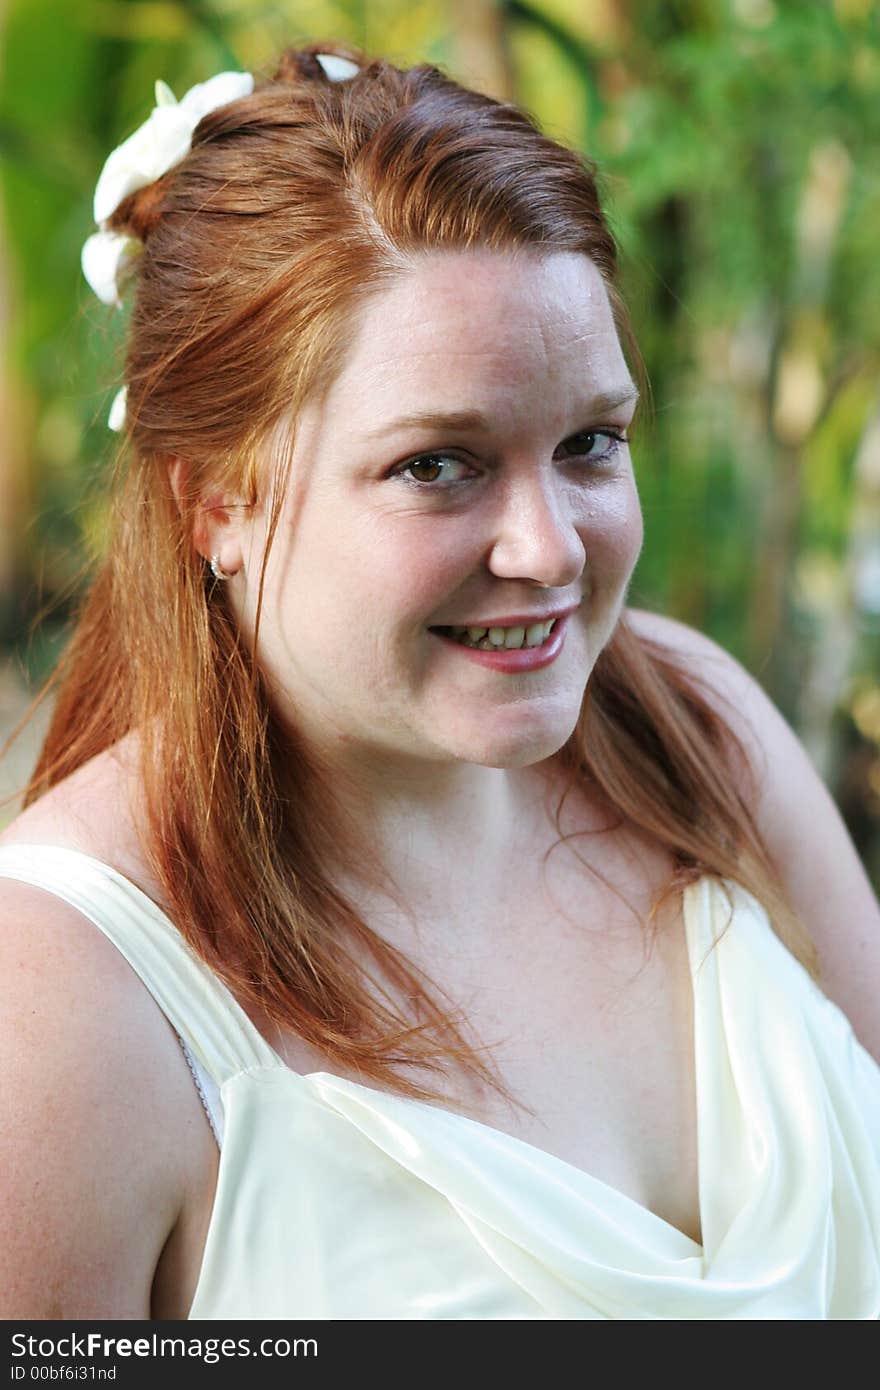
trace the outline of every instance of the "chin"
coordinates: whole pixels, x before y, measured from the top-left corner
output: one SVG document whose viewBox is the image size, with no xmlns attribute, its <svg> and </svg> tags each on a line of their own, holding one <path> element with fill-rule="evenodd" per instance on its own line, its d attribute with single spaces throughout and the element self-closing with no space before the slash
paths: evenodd
<svg viewBox="0 0 880 1390">
<path fill-rule="evenodd" d="M 469 747 L 465 744 L 455 750 L 455 756 L 464 761 L 493 768 L 516 769 L 531 766 L 553 757 L 566 744 L 576 726 L 579 711 L 568 721 L 559 721 L 543 730 L 514 731 L 498 732 L 496 737 L 487 737 L 486 730 L 481 730 L 479 735 Z"/>
</svg>

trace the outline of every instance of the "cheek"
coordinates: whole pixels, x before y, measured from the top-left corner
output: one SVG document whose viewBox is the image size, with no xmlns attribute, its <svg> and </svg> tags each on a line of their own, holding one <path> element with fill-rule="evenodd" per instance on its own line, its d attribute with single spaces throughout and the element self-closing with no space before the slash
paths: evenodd
<svg viewBox="0 0 880 1390">
<path fill-rule="evenodd" d="M 591 555 L 612 582 L 623 572 L 628 574 L 635 566 L 641 552 L 644 539 L 644 527 L 640 501 L 634 480 L 631 478 L 593 498 L 587 508 L 582 530 L 589 565 Z"/>
<path fill-rule="evenodd" d="M 386 629 L 391 625 L 406 625 L 411 620 L 423 625 L 452 588 L 457 587 L 479 559 L 480 547 L 475 542 L 473 526 L 444 524 L 444 517 L 404 514 L 383 518 L 381 523 L 360 528 L 356 564 L 359 580 L 358 592 L 364 620 Z"/>
<path fill-rule="evenodd" d="M 634 568 L 640 555 L 644 540 L 644 521 L 637 490 L 634 481 L 629 490 L 629 505 L 627 509 L 624 527 L 624 535 L 627 548 L 628 560 L 630 569 Z"/>
<path fill-rule="evenodd" d="M 388 656 L 389 629 L 406 630 L 409 624 L 422 624 L 436 606 L 456 562 L 451 547 L 440 544 L 437 529 L 365 525 L 361 517 L 360 524 L 338 529 L 332 539 L 324 533 L 310 535 L 303 529 L 295 540 L 283 581 L 285 626 L 291 636 L 295 626 L 310 646 L 349 642 L 356 632 L 361 655 L 372 649 L 374 640 Z"/>
</svg>

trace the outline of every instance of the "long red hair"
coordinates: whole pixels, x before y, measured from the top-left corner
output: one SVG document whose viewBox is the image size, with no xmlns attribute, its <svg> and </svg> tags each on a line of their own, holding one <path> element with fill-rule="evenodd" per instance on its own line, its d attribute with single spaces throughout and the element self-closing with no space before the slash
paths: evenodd
<svg viewBox="0 0 880 1390">
<path fill-rule="evenodd" d="M 353 315 L 410 253 L 447 247 L 581 251 L 602 274 L 621 341 L 640 384 L 645 375 L 616 280 L 616 247 L 601 210 L 593 165 L 545 136 L 524 111 L 464 88 L 432 65 L 403 69 L 348 49 L 361 71 L 348 81 L 330 82 L 314 55 L 335 47 L 315 44 L 286 51 L 273 78 L 201 120 L 184 163 L 121 205 L 112 223 L 143 238 L 127 352 L 128 419 L 119 455 L 107 549 L 50 686 L 56 694 L 52 722 L 24 801 L 29 803 L 131 730 L 138 730 L 146 804 L 143 844 L 179 931 L 240 998 L 341 1066 L 405 1094 L 430 1098 L 435 1090 L 396 1074 L 400 1064 L 437 1072 L 455 1061 L 495 1085 L 491 1069 L 431 980 L 376 934 L 334 885 L 333 864 L 356 865 L 367 881 L 385 882 L 315 756 L 275 715 L 254 660 L 192 538 L 199 496 L 217 489 L 251 500 L 270 487 L 275 519 L 289 468 L 289 453 L 269 480 L 258 466 L 269 433 L 340 367 Z M 671 850 L 678 868 L 656 904 L 704 873 L 736 879 L 766 905 L 778 934 L 816 977 L 815 949 L 786 902 L 745 801 L 733 789 L 748 760 L 729 726 L 672 652 L 635 636 L 624 615 L 591 674 L 576 729 L 558 756 L 571 784 L 583 778 L 620 817 Z M 186 491 L 176 499 L 169 483 L 168 464 L 186 460 Z"/>
</svg>

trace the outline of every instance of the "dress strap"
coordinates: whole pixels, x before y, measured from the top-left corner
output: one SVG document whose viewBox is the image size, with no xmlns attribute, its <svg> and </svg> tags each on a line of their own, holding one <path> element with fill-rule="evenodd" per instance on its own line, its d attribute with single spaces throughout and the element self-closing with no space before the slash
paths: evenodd
<svg viewBox="0 0 880 1390">
<path fill-rule="evenodd" d="M 232 1075 L 259 1066 L 284 1066 L 220 978 L 193 951 L 173 923 L 145 893 L 112 867 L 78 850 L 59 846 L 10 844 L 0 847 L 0 875 L 29 883 L 63 899 L 104 932 L 131 965 L 183 1041 L 219 1088 Z"/>
</svg>

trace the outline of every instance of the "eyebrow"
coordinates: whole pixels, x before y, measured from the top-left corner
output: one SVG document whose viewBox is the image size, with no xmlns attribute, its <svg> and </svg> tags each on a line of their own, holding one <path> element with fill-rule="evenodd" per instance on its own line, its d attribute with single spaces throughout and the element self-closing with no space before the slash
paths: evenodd
<svg viewBox="0 0 880 1390">
<path fill-rule="evenodd" d="M 489 420 L 478 410 L 443 412 L 424 410 L 410 413 L 367 433 L 365 437 L 370 440 L 385 437 L 390 434 L 412 428 L 435 429 L 439 431 L 478 431 L 487 432 L 492 428 Z M 598 394 L 585 404 L 581 413 L 587 416 L 599 416 L 614 411 L 622 406 L 637 403 L 640 393 L 634 384 L 630 383 L 618 389 Z"/>
</svg>

